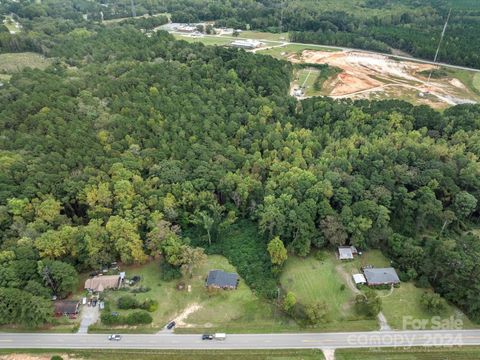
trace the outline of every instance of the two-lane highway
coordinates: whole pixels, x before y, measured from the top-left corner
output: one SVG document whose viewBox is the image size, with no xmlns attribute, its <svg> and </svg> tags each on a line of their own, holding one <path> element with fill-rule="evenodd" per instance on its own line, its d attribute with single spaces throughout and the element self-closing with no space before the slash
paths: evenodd
<svg viewBox="0 0 480 360">
<path fill-rule="evenodd" d="M 0 333 L 0 348 L 15 348 L 19 349 L 30 348 L 55 349 L 197 349 L 285 349 L 333 348 L 397 347 L 470 345 L 480 345 L 480 330 L 440 330 L 434 331 L 425 330 L 421 331 L 392 331 L 370 332 L 334 333 L 305 333 L 283 334 L 227 334 L 227 339 L 223 341 L 215 340 L 202 340 L 200 335 L 159 334 L 155 335 L 130 334 L 122 335 L 121 341 L 108 341 L 108 334 L 73 334 L 19 333 Z"/>
</svg>

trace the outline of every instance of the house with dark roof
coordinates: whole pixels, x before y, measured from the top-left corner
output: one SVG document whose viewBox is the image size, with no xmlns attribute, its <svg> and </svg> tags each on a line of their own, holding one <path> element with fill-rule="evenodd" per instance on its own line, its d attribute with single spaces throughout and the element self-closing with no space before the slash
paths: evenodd
<svg viewBox="0 0 480 360">
<path fill-rule="evenodd" d="M 400 280 L 394 268 L 388 267 L 390 268 L 363 268 L 363 272 L 368 286 L 372 286 L 385 285 L 392 285 L 399 284 Z"/>
<path fill-rule="evenodd" d="M 239 276 L 235 273 L 231 273 L 220 270 L 211 270 L 208 275 L 206 282 L 206 287 L 209 288 L 234 289 L 238 287 L 239 280 Z"/>
<path fill-rule="evenodd" d="M 78 314 L 79 310 L 80 301 L 78 300 L 56 300 L 58 301 L 54 301 L 54 312 L 55 316 L 69 315 L 73 315 Z"/>
</svg>

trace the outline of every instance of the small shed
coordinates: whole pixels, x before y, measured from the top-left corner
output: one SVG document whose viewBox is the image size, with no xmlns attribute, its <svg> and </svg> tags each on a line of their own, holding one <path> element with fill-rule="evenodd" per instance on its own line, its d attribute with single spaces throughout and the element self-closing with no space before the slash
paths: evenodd
<svg viewBox="0 0 480 360">
<path fill-rule="evenodd" d="M 211 270 L 208 275 L 206 282 L 206 287 L 210 288 L 233 289 L 237 289 L 239 281 L 239 277 L 236 273 L 232 273 L 226 272 L 222 270 Z"/>
<path fill-rule="evenodd" d="M 69 315 L 73 315 L 78 314 L 79 310 L 79 306 L 80 304 L 79 300 L 57 300 L 55 301 L 54 302 L 54 310 L 55 316 Z"/>
<path fill-rule="evenodd" d="M 388 268 L 363 268 L 363 272 L 367 282 L 367 285 L 371 286 L 384 285 L 392 285 L 399 284 L 400 280 L 394 268 L 390 267 Z"/>
<path fill-rule="evenodd" d="M 360 274 L 353 274 L 353 279 L 356 285 L 359 285 L 366 284 L 366 279 L 364 275 L 359 273 Z"/>
<path fill-rule="evenodd" d="M 354 258 L 352 250 L 352 247 L 348 246 L 341 246 L 339 247 L 338 248 L 338 255 L 340 260 L 351 260 Z"/>
</svg>

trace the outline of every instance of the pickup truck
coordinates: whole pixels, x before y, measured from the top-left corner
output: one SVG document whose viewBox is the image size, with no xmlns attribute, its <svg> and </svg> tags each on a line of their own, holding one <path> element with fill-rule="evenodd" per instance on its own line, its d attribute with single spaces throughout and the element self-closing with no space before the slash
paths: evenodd
<svg viewBox="0 0 480 360">
<path fill-rule="evenodd" d="M 226 334 L 224 333 L 215 333 L 213 336 L 214 339 L 217 340 L 225 340 L 226 338 Z"/>
</svg>

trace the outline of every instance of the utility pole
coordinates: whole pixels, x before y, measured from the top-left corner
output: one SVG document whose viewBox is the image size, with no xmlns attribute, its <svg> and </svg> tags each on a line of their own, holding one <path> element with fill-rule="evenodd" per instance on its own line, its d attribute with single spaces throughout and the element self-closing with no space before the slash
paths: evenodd
<svg viewBox="0 0 480 360">
<path fill-rule="evenodd" d="M 131 5 L 132 17 L 136 17 L 136 12 L 134 0 L 129 0 L 131 1 Z"/>
<path fill-rule="evenodd" d="M 440 48 L 446 31 L 449 19 L 451 14 L 452 8 L 450 8 L 446 21 L 443 28 L 438 46 L 434 57 L 434 61 L 432 62 L 436 63 Z M 433 68 L 430 72 L 427 83 L 427 88 L 429 85 L 432 74 Z"/>
</svg>

